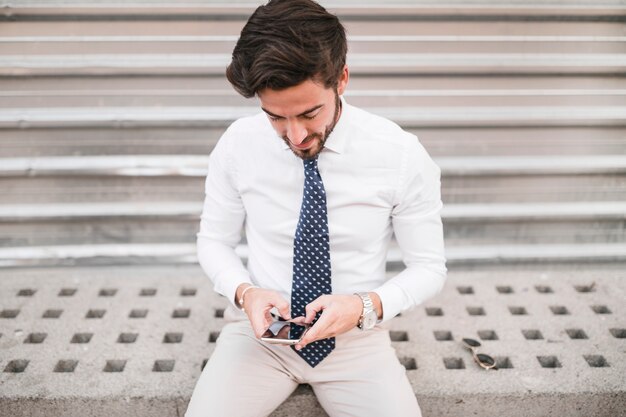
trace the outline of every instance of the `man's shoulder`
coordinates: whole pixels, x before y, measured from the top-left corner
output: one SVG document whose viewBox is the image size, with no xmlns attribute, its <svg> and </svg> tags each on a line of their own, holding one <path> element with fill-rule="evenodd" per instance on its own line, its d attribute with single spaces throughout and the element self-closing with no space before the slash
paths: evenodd
<svg viewBox="0 0 626 417">
<path fill-rule="evenodd" d="M 262 112 L 259 112 L 252 115 L 242 117 L 238 119 L 231 123 L 226 132 L 231 135 L 239 135 L 251 133 L 253 132 L 257 134 L 262 133 L 272 127 L 268 123 L 266 115 Z"/>
<path fill-rule="evenodd" d="M 403 129 L 399 124 L 385 117 L 361 108 L 352 106 L 351 110 L 352 114 L 352 128 L 358 131 L 360 136 L 368 139 L 383 146 L 393 145 L 393 147 L 404 148 L 409 147 L 419 142 L 416 135 Z"/>
</svg>

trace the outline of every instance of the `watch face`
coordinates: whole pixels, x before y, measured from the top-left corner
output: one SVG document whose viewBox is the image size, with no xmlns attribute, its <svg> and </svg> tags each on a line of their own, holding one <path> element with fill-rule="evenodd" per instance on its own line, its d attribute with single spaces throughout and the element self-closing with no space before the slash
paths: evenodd
<svg viewBox="0 0 626 417">
<path fill-rule="evenodd" d="M 369 311 L 363 318 L 363 328 L 366 329 L 370 329 L 374 327 L 377 321 L 377 315 L 375 311 Z"/>
</svg>

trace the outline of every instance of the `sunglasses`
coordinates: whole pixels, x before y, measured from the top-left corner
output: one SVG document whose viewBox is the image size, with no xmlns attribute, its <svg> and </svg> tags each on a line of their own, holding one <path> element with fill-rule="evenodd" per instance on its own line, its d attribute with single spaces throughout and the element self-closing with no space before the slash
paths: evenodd
<svg viewBox="0 0 626 417">
<path fill-rule="evenodd" d="M 481 346 L 481 343 L 474 339 L 467 338 L 463 338 L 462 341 L 463 345 L 471 351 L 474 359 L 476 363 L 480 366 L 485 369 L 492 369 L 497 370 L 496 363 L 493 357 L 489 355 L 476 352 L 477 348 Z"/>
</svg>

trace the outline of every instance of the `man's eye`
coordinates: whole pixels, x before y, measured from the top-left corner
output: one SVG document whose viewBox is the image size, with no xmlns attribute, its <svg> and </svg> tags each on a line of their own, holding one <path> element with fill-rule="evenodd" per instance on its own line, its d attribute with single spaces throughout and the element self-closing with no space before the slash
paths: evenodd
<svg viewBox="0 0 626 417">
<path fill-rule="evenodd" d="M 302 117 L 307 120 L 311 120 L 315 118 L 317 115 L 317 113 L 313 115 L 303 115 Z"/>
<path fill-rule="evenodd" d="M 268 115 L 268 117 L 271 121 L 275 122 L 279 120 L 281 118 L 277 117 L 276 117 Z"/>
</svg>

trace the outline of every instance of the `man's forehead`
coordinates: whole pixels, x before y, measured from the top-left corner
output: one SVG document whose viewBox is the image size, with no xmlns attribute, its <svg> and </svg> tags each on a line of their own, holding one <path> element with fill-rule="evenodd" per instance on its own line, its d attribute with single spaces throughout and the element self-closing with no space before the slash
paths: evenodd
<svg viewBox="0 0 626 417">
<path fill-rule="evenodd" d="M 296 86 L 281 90 L 264 89 L 257 94 L 262 108 L 267 114 L 282 116 L 295 116 L 304 114 L 316 110 L 331 101 L 334 96 L 331 89 L 327 89 L 313 82 L 304 82 Z"/>
</svg>

